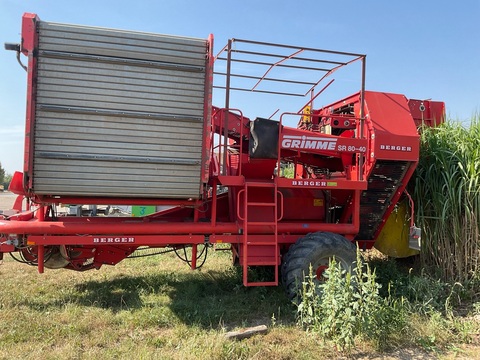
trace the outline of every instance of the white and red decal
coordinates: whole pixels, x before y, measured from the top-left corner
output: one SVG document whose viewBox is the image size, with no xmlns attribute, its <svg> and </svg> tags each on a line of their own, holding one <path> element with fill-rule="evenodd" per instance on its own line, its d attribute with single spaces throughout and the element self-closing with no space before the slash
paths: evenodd
<svg viewBox="0 0 480 360">
<path fill-rule="evenodd" d="M 282 148 L 288 149 L 309 150 L 307 149 L 327 150 L 331 150 L 335 151 L 336 147 L 337 139 L 316 137 L 301 136 L 289 135 L 285 135 L 282 140 Z"/>
<path fill-rule="evenodd" d="M 406 152 L 410 152 L 412 151 L 412 147 L 411 146 L 393 145 L 387 145 L 381 144 L 380 146 L 380 150 L 395 151 Z"/>
<path fill-rule="evenodd" d="M 135 243 L 135 237 L 94 237 L 93 239 L 93 243 Z"/>
</svg>

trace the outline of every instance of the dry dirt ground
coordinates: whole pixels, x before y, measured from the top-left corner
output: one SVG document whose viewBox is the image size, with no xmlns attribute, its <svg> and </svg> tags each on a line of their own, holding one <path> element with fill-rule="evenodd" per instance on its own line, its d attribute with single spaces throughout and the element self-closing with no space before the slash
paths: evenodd
<svg viewBox="0 0 480 360">
<path fill-rule="evenodd" d="M 16 198 L 16 195 L 11 193 L 7 191 L 3 192 L 0 192 L 0 210 L 6 210 L 11 209 Z"/>
</svg>

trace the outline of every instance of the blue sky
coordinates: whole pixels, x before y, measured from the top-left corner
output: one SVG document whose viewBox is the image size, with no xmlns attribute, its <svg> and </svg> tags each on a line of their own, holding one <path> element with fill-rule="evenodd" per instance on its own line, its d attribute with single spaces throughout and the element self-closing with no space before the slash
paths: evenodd
<svg viewBox="0 0 480 360">
<path fill-rule="evenodd" d="M 25 12 L 35 12 L 45 21 L 80 24 L 206 38 L 212 32 L 215 37 L 215 50 L 219 51 L 230 38 L 237 38 L 367 54 L 366 89 L 404 94 L 408 98 L 445 100 L 449 117 L 465 122 L 476 112 L 480 112 L 480 25 L 480 0 L 423 0 L 384 1 L 376 0 L 316 0 L 298 1 L 244 0 L 240 1 L 216 0 L 129 1 L 91 0 L 74 1 L 44 0 L 0 0 L 0 42 L 20 42 L 21 15 Z M 23 169 L 23 147 L 26 82 L 26 74 L 17 63 L 13 52 L 6 51 L 0 48 L 0 162 L 8 173 Z M 285 102 L 279 97 L 257 98 L 246 102 L 238 100 L 247 116 L 269 116 Z M 340 87 L 349 81 L 339 82 L 334 86 Z M 298 107 L 286 110 L 298 111 Z"/>
</svg>

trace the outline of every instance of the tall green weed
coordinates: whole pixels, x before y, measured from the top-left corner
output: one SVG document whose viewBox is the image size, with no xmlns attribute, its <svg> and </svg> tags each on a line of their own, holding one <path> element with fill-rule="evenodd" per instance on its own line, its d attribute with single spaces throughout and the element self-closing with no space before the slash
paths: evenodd
<svg viewBox="0 0 480 360">
<path fill-rule="evenodd" d="M 326 281 L 319 285 L 315 282 L 312 270 L 302 285 L 302 300 L 297 308 L 297 315 L 298 323 L 308 331 L 319 334 L 326 340 L 330 340 L 342 351 L 350 352 L 355 343 L 355 339 L 360 337 L 368 340 L 379 349 L 389 348 L 389 340 L 392 335 L 402 333 L 407 325 L 402 301 L 389 296 L 385 298 L 380 296 L 381 285 L 376 282 L 376 274 L 358 253 L 357 258 L 357 268 L 352 272 L 344 271 L 334 258 L 325 272 Z M 321 292 L 316 291 L 316 285 L 321 287 Z"/>
<path fill-rule="evenodd" d="M 419 273 L 399 267 L 393 259 L 367 263 L 357 254 L 357 268 L 350 273 L 343 270 L 334 258 L 325 272 L 325 282 L 320 284 L 316 280 L 312 268 L 302 285 L 301 301 L 297 306 L 297 323 L 311 333 L 320 336 L 327 342 L 331 342 L 341 351 L 350 353 L 358 341 L 367 342 L 377 350 L 381 351 L 404 346 L 418 346 L 428 351 L 437 351 L 456 342 L 467 343 L 473 340 L 480 329 L 480 323 L 472 318 L 459 318 L 457 309 L 464 308 L 462 300 L 466 293 L 465 287 L 457 283 L 452 285 L 432 277 L 421 271 Z M 477 303 L 473 303 L 471 314 L 477 314 L 480 308 Z"/>
</svg>

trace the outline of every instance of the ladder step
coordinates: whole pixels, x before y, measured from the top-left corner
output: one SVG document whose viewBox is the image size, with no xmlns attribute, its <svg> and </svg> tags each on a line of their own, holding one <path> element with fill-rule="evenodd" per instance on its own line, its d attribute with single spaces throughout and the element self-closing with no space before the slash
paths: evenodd
<svg viewBox="0 0 480 360">
<path fill-rule="evenodd" d="M 275 240 L 270 241 L 272 242 L 264 242 L 266 241 L 260 242 L 247 242 L 247 245 L 250 246 L 271 246 L 276 244 Z"/>
<path fill-rule="evenodd" d="M 247 187 L 260 187 L 269 188 L 273 188 L 275 187 L 275 183 L 273 182 L 246 182 L 245 185 Z"/>
<path fill-rule="evenodd" d="M 249 261 L 247 265 L 248 266 L 276 266 L 279 264 L 271 261 Z"/>
<path fill-rule="evenodd" d="M 267 207 L 269 206 L 273 207 L 276 206 L 276 203 L 259 202 L 248 202 L 247 205 L 250 206 L 263 206 Z"/>
<path fill-rule="evenodd" d="M 276 224 L 272 222 L 261 222 L 249 221 L 248 224 L 248 226 L 252 226 L 250 225 L 257 226 L 264 225 L 275 226 Z"/>
<path fill-rule="evenodd" d="M 278 286 L 278 282 L 274 281 L 270 281 L 272 282 L 248 282 L 247 281 L 246 286 Z"/>
</svg>

